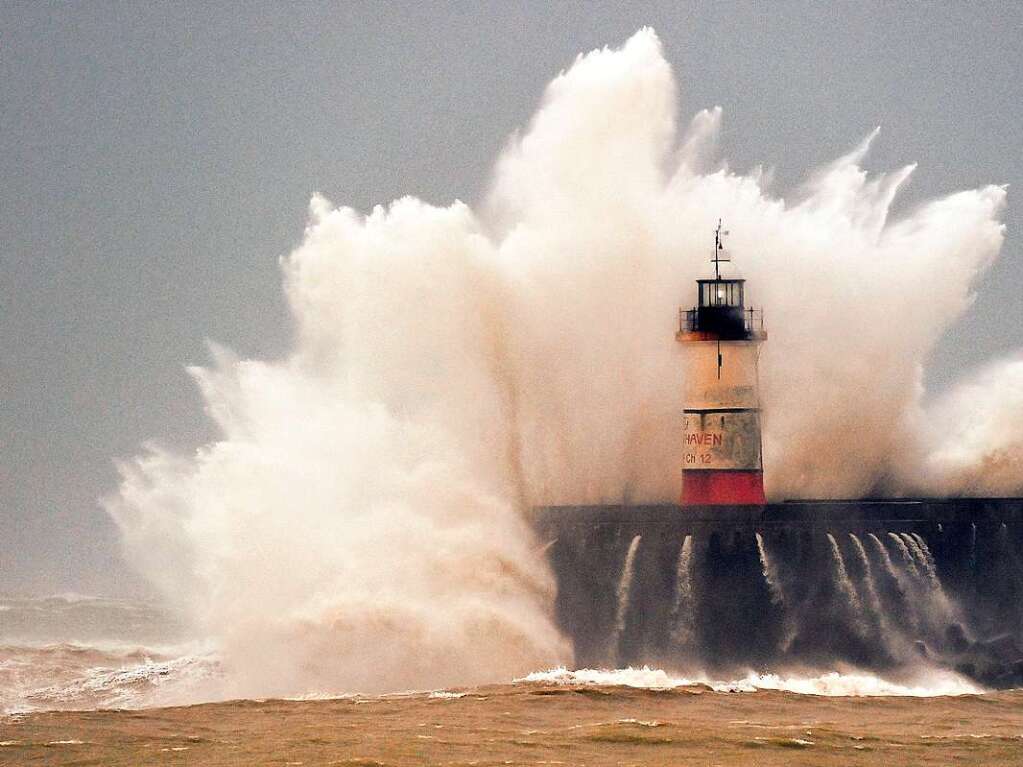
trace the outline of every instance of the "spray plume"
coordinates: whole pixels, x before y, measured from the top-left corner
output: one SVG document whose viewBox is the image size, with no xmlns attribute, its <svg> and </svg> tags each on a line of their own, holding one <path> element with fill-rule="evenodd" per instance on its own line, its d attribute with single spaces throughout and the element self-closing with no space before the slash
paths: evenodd
<svg viewBox="0 0 1023 767">
<path fill-rule="evenodd" d="M 708 235 L 720 215 L 734 232 L 729 244 L 759 303 L 768 307 L 771 336 L 762 360 L 767 480 L 771 495 L 857 495 L 894 473 L 918 481 L 925 467 L 954 468 L 956 488 L 979 486 L 982 466 L 921 434 L 921 366 L 933 344 L 970 303 L 972 282 L 1000 250 L 1004 188 L 991 186 L 932 201 L 899 221 L 889 221 L 889 207 L 913 167 L 873 178 L 859 167 L 873 138 L 814 175 L 795 202 L 769 195 L 759 172 L 743 175 L 712 166 L 721 110 L 702 111 L 681 138 L 676 125 L 676 85 L 655 33 L 644 28 L 618 50 L 603 49 L 581 57 L 551 83 L 531 124 L 500 157 L 483 214 L 459 202 L 441 208 L 407 197 L 363 215 L 314 196 L 303 241 L 281 264 L 295 331 L 293 350 L 281 361 L 242 360 L 214 347 L 212 366 L 192 370 L 220 436 L 188 458 L 153 448 L 121 466 L 121 491 L 106 504 L 122 531 L 127 556 L 206 632 L 218 638 L 238 694 L 405 689 L 506 679 L 565 659 L 566 647 L 551 619 L 552 580 L 521 513 L 530 504 L 674 500 L 679 493 L 681 368 L 673 333 L 674 311 L 706 268 Z M 951 397 L 947 422 L 964 425 L 964 403 Z M 1003 450 L 1018 450 L 1017 431 L 999 436 Z M 999 368 L 986 373 L 998 383 L 1016 373 Z M 984 459 L 1015 466 L 998 450 Z"/>
</svg>

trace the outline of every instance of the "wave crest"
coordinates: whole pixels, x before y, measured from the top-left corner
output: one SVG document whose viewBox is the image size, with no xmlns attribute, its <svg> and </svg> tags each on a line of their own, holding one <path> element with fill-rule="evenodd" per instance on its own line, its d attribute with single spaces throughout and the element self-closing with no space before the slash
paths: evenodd
<svg viewBox="0 0 1023 767">
<path fill-rule="evenodd" d="M 842 673 L 835 671 L 804 675 L 761 674 L 751 671 L 744 676 L 733 680 L 715 680 L 708 676 L 676 677 L 663 670 L 645 666 L 641 668 L 570 670 L 564 667 L 535 672 L 514 681 L 518 683 L 535 683 L 561 685 L 626 687 L 643 689 L 664 690 L 689 687 L 708 687 L 716 692 L 734 692 L 781 691 L 807 695 L 835 697 L 889 696 L 926 697 L 952 696 L 984 693 L 983 689 L 954 673 L 940 670 L 928 670 L 911 680 L 900 682 L 890 681 L 874 675 L 861 673 Z"/>
</svg>

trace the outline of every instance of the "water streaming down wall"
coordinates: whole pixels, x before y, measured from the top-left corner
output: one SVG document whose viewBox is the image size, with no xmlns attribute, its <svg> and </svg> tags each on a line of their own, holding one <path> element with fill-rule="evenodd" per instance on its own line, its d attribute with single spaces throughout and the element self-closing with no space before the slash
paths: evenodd
<svg viewBox="0 0 1023 767">
<path fill-rule="evenodd" d="M 860 578 L 863 588 L 867 610 L 876 630 L 884 636 L 889 636 L 891 632 L 886 611 L 879 593 L 873 565 L 862 541 L 856 533 L 850 532 L 849 536 L 860 571 Z"/>
<path fill-rule="evenodd" d="M 614 629 L 611 645 L 616 657 L 621 657 L 620 642 L 628 624 L 630 600 L 635 574 L 635 559 L 642 539 L 641 535 L 635 535 L 632 539 L 625 557 L 616 592 L 616 605 Z"/>
<path fill-rule="evenodd" d="M 925 665 L 952 669 L 990 687 L 1023 685 L 1023 524 L 979 523 L 974 533 L 970 522 L 943 523 L 914 521 L 847 526 L 785 525 L 605 523 L 574 526 L 581 536 L 563 535 L 548 552 L 559 583 L 558 621 L 574 644 L 577 667 L 649 664 L 680 671 L 696 667 L 717 672 L 813 667 L 853 666 L 878 672 L 908 670 Z"/>
<path fill-rule="evenodd" d="M 695 642 L 695 595 L 693 589 L 693 535 L 686 535 L 680 548 L 675 581 L 675 599 L 671 617 L 672 627 L 671 641 L 682 651 L 691 651 Z"/>
<path fill-rule="evenodd" d="M 862 616 L 863 610 L 856 589 L 849 576 L 841 550 L 836 539 L 832 533 L 827 533 L 826 537 L 831 547 L 833 568 L 833 578 L 841 598 L 839 605 L 849 612 L 849 620 L 855 627 L 858 633 L 863 633 L 865 628 L 862 624 Z"/>
<path fill-rule="evenodd" d="M 767 553 L 761 533 L 757 532 L 754 535 L 756 541 L 764 579 L 768 586 L 771 594 L 772 600 L 776 604 L 783 604 L 785 600 L 781 585 L 780 579 Z"/>
<path fill-rule="evenodd" d="M 912 574 L 914 578 L 919 578 L 919 573 L 916 561 L 905 541 L 900 535 L 894 532 L 889 532 L 888 536 L 894 544 L 901 557 L 904 564 Z"/>
</svg>

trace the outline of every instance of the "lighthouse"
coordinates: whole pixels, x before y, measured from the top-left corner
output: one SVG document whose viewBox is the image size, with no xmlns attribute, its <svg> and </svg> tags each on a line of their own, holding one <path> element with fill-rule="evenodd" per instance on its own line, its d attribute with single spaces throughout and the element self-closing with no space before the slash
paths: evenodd
<svg viewBox="0 0 1023 767">
<path fill-rule="evenodd" d="M 697 279 L 698 305 L 690 309 L 680 309 L 677 338 L 683 351 L 685 368 L 681 507 L 685 508 L 702 507 L 735 507 L 758 509 L 766 503 L 763 485 L 761 422 L 758 387 L 758 362 L 760 345 L 767 337 L 763 329 L 763 311 L 745 306 L 745 280 L 721 277 L 721 264 L 726 261 L 723 238 L 727 233 L 719 221 L 714 240 L 714 279 Z"/>
</svg>

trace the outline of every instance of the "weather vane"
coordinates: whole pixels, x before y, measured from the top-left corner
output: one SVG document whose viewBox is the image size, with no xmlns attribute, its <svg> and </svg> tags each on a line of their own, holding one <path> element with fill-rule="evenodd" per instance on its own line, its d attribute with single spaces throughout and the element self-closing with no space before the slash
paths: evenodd
<svg viewBox="0 0 1023 767">
<path fill-rule="evenodd" d="M 718 226 L 715 231 L 715 252 L 712 260 L 715 265 L 715 279 L 720 279 L 719 263 L 724 262 L 729 262 L 730 258 L 722 258 L 721 255 L 724 249 L 723 242 L 723 237 L 729 234 L 729 230 L 722 230 L 722 220 L 719 218 Z"/>
</svg>

